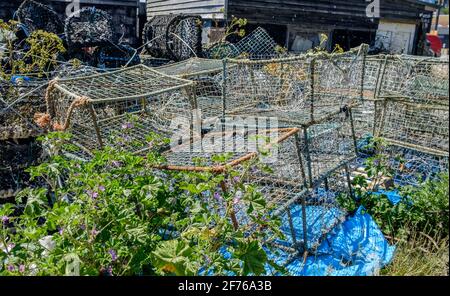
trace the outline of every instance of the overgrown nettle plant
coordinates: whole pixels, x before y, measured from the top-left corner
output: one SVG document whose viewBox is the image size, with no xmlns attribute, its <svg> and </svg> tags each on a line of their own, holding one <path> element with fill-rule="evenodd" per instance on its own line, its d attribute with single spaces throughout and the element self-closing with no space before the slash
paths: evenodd
<svg viewBox="0 0 450 296">
<path fill-rule="evenodd" d="M 1 228 L 0 247 L 0 273 L 6 275 L 59 275 L 63 274 L 104 275 L 172 274 L 181 275 L 206 273 L 223 274 L 229 271 L 239 274 L 262 274 L 266 263 L 272 264 L 261 246 L 277 232 L 278 220 L 267 219 L 266 202 L 253 186 L 244 183 L 245 173 L 257 164 L 255 160 L 244 165 L 241 171 L 229 171 L 228 176 L 205 173 L 165 172 L 153 168 L 165 161 L 158 152 L 167 142 L 156 135 L 147 136 L 153 148 L 145 158 L 109 148 L 96 152 L 92 160 L 88 162 L 67 159 L 57 153 L 64 144 L 64 150 L 76 148 L 66 144 L 68 136 L 58 132 L 45 137 L 46 144 L 52 151 L 49 161 L 29 170 L 32 177 L 44 179 L 49 186 L 41 188 L 28 188 L 20 193 L 16 204 L 0 205 Z M 245 207 L 248 223 L 236 226 L 232 221 L 230 213 L 238 211 L 239 206 Z M 223 156 L 217 156 L 217 161 L 223 160 Z M 221 191 L 225 183 L 227 190 Z"/>
</svg>

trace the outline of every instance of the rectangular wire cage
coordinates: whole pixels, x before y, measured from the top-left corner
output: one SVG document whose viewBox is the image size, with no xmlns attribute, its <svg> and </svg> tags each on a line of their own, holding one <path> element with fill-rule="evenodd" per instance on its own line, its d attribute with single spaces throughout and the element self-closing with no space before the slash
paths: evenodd
<svg viewBox="0 0 450 296">
<path fill-rule="evenodd" d="M 178 128 L 178 124 L 188 124 L 192 119 L 192 112 L 191 81 L 163 74 L 143 65 L 138 65 L 116 71 L 83 77 L 56 80 L 50 83 L 47 94 L 48 113 L 51 117 L 53 130 L 69 130 L 73 135 L 72 141 L 81 149 L 84 156 L 91 155 L 94 150 L 108 146 L 126 150 L 135 153 L 141 153 L 147 151 L 150 147 L 147 142 L 147 136 L 152 131 L 168 136 Z"/>
<path fill-rule="evenodd" d="M 258 156 L 264 165 L 260 166 L 252 166 L 243 179 L 244 184 L 251 184 L 255 186 L 257 191 L 261 193 L 267 203 L 267 218 L 272 215 L 280 216 L 281 220 L 290 223 L 283 223 L 281 231 L 288 236 L 283 240 L 279 237 L 273 236 L 274 244 L 293 250 L 293 254 L 300 250 L 313 252 L 324 236 L 338 223 L 345 217 L 345 212 L 338 207 L 336 200 L 339 193 L 350 193 L 348 170 L 344 162 L 317 177 L 313 187 L 308 186 L 305 150 L 303 146 L 300 128 L 280 128 L 256 130 L 247 126 L 237 126 L 231 127 L 223 125 L 215 130 L 193 140 L 180 144 L 165 152 L 166 163 L 162 164 L 157 168 L 164 170 L 210 172 L 227 176 L 230 168 L 242 172 L 246 168 L 241 164 Z M 248 231 L 254 231 L 248 216 L 246 204 L 241 202 L 234 204 L 231 218 L 236 225 L 245 226 Z M 221 152 L 229 153 L 226 160 L 214 158 Z M 221 190 L 230 190 L 227 184 Z M 319 137 L 319 132 L 315 136 Z M 228 180 L 223 183 L 228 184 Z"/>
<path fill-rule="evenodd" d="M 188 79 L 194 82 L 193 94 L 195 97 L 195 107 L 201 111 L 201 117 L 207 122 L 215 123 L 218 114 L 221 114 L 222 102 L 222 90 L 223 64 L 222 60 L 195 58 L 191 58 L 191 59 L 176 63 L 171 64 L 156 68 L 157 71 L 169 75 L 173 75 L 182 78 Z"/>
<path fill-rule="evenodd" d="M 363 45 L 346 53 L 340 54 L 308 54 L 295 57 L 269 60 L 254 61 L 246 60 L 226 60 L 224 78 L 223 110 L 224 115 L 253 115 L 277 117 L 285 126 L 300 126 L 319 122 L 334 114 L 339 113 L 344 107 L 351 107 L 360 103 L 363 97 L 364 62 L 366 53 L 366 46 Z"/>
<path fill-rule="evenodd" d="M 417 185 L 427 179 L 434 179 L 438 177 L 440 172 L 448 172 L 449 168 L 448 157 L 449 159 L 449 106 L 429 103 L 419 103 L 390 98 L 379 104 L 380 114 L 376 122 L 377 128 L 376 136 L 385 139 L 388 145 L 385 149 L 384 153 L 390 156 L 390 166 L 394 171 L 394 180 L 396 184 L 403 185 Z"/>
<path fill-rule="evenodd" d="M 381 55 L 370 59 L 368 63 L 371 67 L 366 70 L 368 73 L 366 81 L 372 83 L 365 85 L 369 89 L 374 89 L 376 98 L 403 98 L 411 101 L 449 105 L 449 62 L 448 58 L 420 57 L 403 55 L 401 56 L 385 56 Z"/>
<path fill-rule="evenodd" d="M 329 174 L 323 176 L 321 182 L 317 183 L 315 187 L 294 193 L 291 199 L 287 201 L 276 210 L 273 214 L 281 218 L 282 223 L 281 230 L 285 237 L 276 239 L 271 242 L 286 252 L 286 264 L 305 253 L 316 254 L 318 248 L 331 230 L 345 219 L 347 213 L 339 204 L 338 199 L 340 195 L 353 196 L 348 167 L 346 163 Z"/>
</svg>

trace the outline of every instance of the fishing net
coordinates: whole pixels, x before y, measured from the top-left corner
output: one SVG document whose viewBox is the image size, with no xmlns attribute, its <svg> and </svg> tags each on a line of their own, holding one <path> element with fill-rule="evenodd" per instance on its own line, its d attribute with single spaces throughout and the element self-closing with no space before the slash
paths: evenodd
<svg viewBox="0 0 450 296">
<path fill-rule="evenodd" d="M 19 7 L 17 11 L 17 15 L 20 22 L 26 26 L 28 33 L 30 33 L 36 30 L 41 30 L 57 34 L 64 33 L 64 27 L 63 23 L 56 12 L 47 6 L 32 0 L 25 0 Z"/>
<path fill-rule="evenodd" d="M 70 16 L 66 19 L 64 29 L 67 42 L 70 48 L 79 47 L 86 47 L 102 45 L 108 45 L 116 43 L 114 39 L 114 28 L 111 16 L 105 11 L 91 7 L 86 7 L 81 9 L 78 13 Z"/>
<path fill-rule="evenodd" d="M 135 153 L 142 153 L 152 148 L 146 140 L 150 132 L 156 132 L 170 137 L 171 132 L 179 127 L 173 123 L 175 119 L 188 122 L 191 120 L 191 101 L 188 89 L 193 85 L 191 81 L 186 80 L 161 74 L 143 65 L 139 65 L 115 71 L 90 76 L 64 79 L 59 79 L 52 82 L 47 90 L 47 116 L 52 120 L 49 124 L 53 130 L 69 130 L 73 135 L 72 142 L 81 149 L 79 157 L 84 158 L 92 156 L 93 151 L 107 146 Z"/>
</svg>

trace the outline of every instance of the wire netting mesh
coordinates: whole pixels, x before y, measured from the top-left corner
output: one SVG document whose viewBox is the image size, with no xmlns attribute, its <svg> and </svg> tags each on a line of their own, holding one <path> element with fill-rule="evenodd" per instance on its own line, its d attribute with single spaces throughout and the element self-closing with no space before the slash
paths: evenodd
<svg viewBox="0 0 450 296">
<path fill-rule="evenodd" d="M 70 130 L 73 135 L 73 141 L 86 153 L 90 154 L 94 150 L 107 146 L 123 149 L 136 153 L 146 151 L 152 147 L 147 141 L 147 137 L 150 131 L 157 131 L 163 134 L 170 135 L 173 118 L 191 120 L 191 101 L 186 90 L 193 82 L 159 73 L 143 65 L 138 65 L 116 71 L 78 78 L 60 79 L 51 83 L 47 91 L 48 112 L 51 118 L 54 129 Z"/>
<path fill-rule="evenodd" d="M 344 220 L 347 213 L 338 204 L 337 199 L 341 194 L 350 195 L 353 193 L 349 187 L 348 168 L 344 166 L 339 168 L 325 178 L 313 188 L 292 194 L 293 198 L 287 202 L 273 214 L 280 216 L 282 222 L 280 230 L 284 233 L 285 239 L 277 239 L 272 243 L 288 251 L 290 258 L 285 258 L 288 260 L 293 259 L 299 255 L 303 255 L 304 250 L 314 255 L 317 248 L 326 236 L 336 225 Z"/>
<path fill-rule="evenodd" d="M 43 130 L 36 125 L 33 120 L 33 114 L 40 112 L 45 112 L 46 107 L 45 102 L 42 98 L 45 90 L 46 82 L 45 80 L 42 81 L 7 83 L 3 84 L 2 90 L 0 94 L 0 140 L 26 138 L 36 136 L 42 134 Z"/>
<path fill-rule="evenodd" d="M 96 9 L 95 7 L 85 7 L 68 17 L 65 22 L 65 27 L 64 29 L 67 43 L 71 48 L 78 47 L 87 47 L 115 43 L 114 28 L 111 16 L 107 12 L 100 9 Z"/>
<path fill-rule="evenodd" d="M 422 102 L 432 102 L 438 104 L 448 105 L 449 99 L 449 83 L 448 79 L 449 71 L 449 62 L 447 58 L 419 57 L 413 56 L 379 56 L 368 59 L 369 66 L 366 70 L 366 88 L 369 90 L 374 89 L 378 98 L 387 98 L 391 97 L 398 98 L 403 98 L 411 101 Z"/>
<path fill-rule="evenodd" d="M 170 55 L 175 61 L 181 61 L 196 56 L 201 56 L 202 52 L 202 29 L 203 23 L 200 16 L 193 16 L 183 15 L 174 19 L 168 24 L 167 29 L 166 36 L 167 48 Z"/>
<path fill-rule="evenodd" d="M 380 116 L 377 124 L 379 129 L 376 135 L 388 140 L 389 143 L 414 149 L 420 151 L 438 155 L 448 155 L 449 149 L 449 107 L 442 105 L 425 104 L 410 102 L 406 102 L 400 99 L 387 99 L 381 106 Z"/>
<path fill-rule="evenodd" d="M 268 59 L 276 57 L 280 54 L 277 51 L 277 44 L 267 31 L 260 27 L 259 27 L 252 32 L 237 43 L 236 42 L 236 47 L 240 55 L 247 58 L 252 59 Z"/>
<path fill-rule="evenodd" d="M 145 24 L 143 34 L 147 52 L 154 57 L 159 58 L 165 58 L 172 59 L 176 61 L 181 61 L 193 57 L 198 57 L 202 55 L 202 47 L 201 43 L 202 33 L 202 20 L 200 16 L 186 15 L 162 15 L 153 17 Z"/>
<path fill-rule="evenodd" d="M 24 0 L 17 10 L 17 15 L 20 22 L 26 26 L 28 33 L 37 30 L 41 30 L 57 34 L 64 32 L 64 27 L 63 23 L 56 12 L 47 6 L 32 0 Z"/>
<path fill-rule="evenodd" d="M 226 115 L 238 115 L 242 114 L 278 117 L 279 121 L 292 126 L 297 126 L 319 121 L 334 113 L 338 113 L 342 108 L 359 103 L 362 99 L 363 83 L 363 71 L 365 52 L 365 48 L 361 47 L 344 54 L 329 55 L 325 54 L 303 55 L 297 57 L 263 61 L 231 60 L 227 62 L 225 81 L 226 89 L 224 106 Z"/>
</svg>

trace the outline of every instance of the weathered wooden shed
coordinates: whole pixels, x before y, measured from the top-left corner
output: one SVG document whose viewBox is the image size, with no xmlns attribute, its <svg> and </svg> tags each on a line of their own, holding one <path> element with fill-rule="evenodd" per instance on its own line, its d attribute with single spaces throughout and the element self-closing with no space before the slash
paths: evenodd
<svg viewBox="0 0 450 296">
<path fill-rule="evenodd" d="M 376 33 L 381 23 L 382 30 L 399 30 L 391 24 L 409 24 L 407 31 L 414 27 L 412 40 L 419 38 L 420 28 L 431 19 L 432 11 L 432 5 L 416 0 L 348 0 L 344 1 L 338 0 L 331 1 L 327 0 L 193 0 L 147 0 L 147 18 L 157 15 L 186 13 L 187 14 L 198 14 L 207 20 L 216 20 L 221 21 L 228 20 L 233 16 L 249 20 L 250 29 L 258 25 L 264 27 L 280 43 L 295 51 L 301 51 L 319 44 L 319 34 L 323 33 L 329 36 L 329 48 L 337 44 L 347 49 L 363 42 L 372 42 L 376 37 Z M 380 14 L 370 13 L 369 4 L 375 5 L 378 1 Z M 214 22 L 206 22 L 207 26 L 214 27 Z M 414 52 L 415 48 L 409 47 L 408 52 Z"/>
<path fill-rule="evenodd" d="M 91 6 L 107 11 L 113 18 L 116 33 L 119 37 L 123 35 L 123 41 L 133 44 L 139 44 L 139 20 L 138 16 L 139 0 L 79 0 L 80 8 Z M 13 18 L 15 12 L 23 0 L 10 0 L 6 1 L 1 1 L 0 8 L 0 18 L 5 20 Z M 53 8 L 60 16 L 63 21 L 66 17 L 66 10 L 73 1 L 71 0 L 37 0 L 37 2 L 43 3 Z"/>
</svg>

